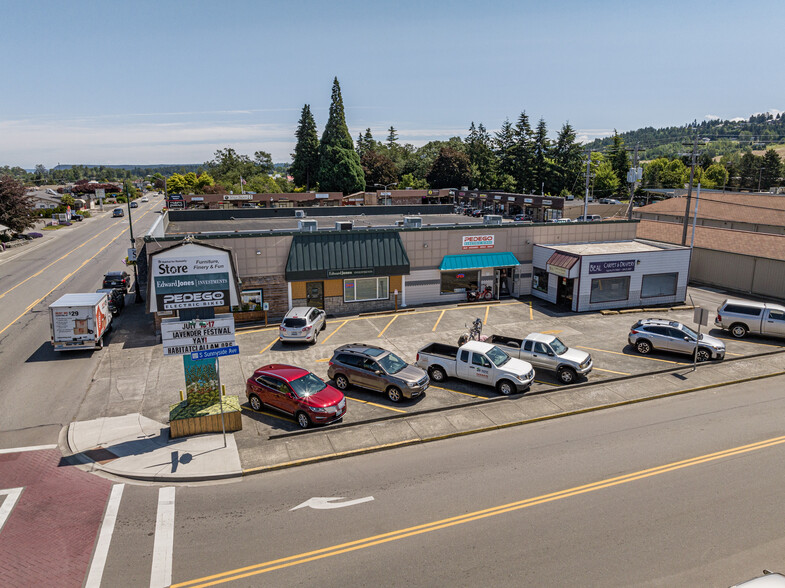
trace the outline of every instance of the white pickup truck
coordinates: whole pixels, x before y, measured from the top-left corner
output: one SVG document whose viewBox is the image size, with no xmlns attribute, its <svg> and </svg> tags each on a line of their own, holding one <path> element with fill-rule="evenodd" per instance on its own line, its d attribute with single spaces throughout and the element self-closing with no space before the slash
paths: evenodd
<svg viewBox="0 0 785 588">
<path fill-rule="evenodd" d="M 500 335 L 492 335 L 486 342 L 496 345 L 509 355 L 529 362 L 537 369 L 543 369 L 555 372 L 559 380 L 564 384 L 570 384 L 574 383 L 578 375 L 587 376 L 593 368 L 592 359 L 589 353 L 576 349 L 567 347 L 559 338 L 552 335 L 541 333 L 531 333 L 524 340 Z"/>
<path fill-rule="evenodd" d="M 429 344 L 417 353 L 416 365 L 428 372 L 433 383 L 443 382 L 447 377 L 454 377 L 468 381 L 494 386 L 502 395 L 509 395 L 515 392 L 524 392 L 528 390 L 534 378 L 534 371 L 530 363 L 519 359 L 514 359 L 495 345 L 483 342 L 471 341 L 460 347 L 438 343 Z"/>
</svg>

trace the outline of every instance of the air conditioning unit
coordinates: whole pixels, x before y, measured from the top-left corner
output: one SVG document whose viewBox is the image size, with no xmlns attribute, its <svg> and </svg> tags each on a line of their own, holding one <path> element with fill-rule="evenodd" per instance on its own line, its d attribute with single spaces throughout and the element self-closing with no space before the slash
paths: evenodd
<svg viewBox="0 0 785 588">
<path fill-rule="evenodd" d="M 498 215 L 486 215 L 483 219 L 483 225 L 493 225 L 497 226 L 502 224 L 502 216 Z"/>
<path fill-rule="evenodd" d="M 304 210 L 298 210 L 300 209 L 296 210 L 295 211 L 295 217 L 298 218 L 305 218 L 306 216 L 306 214 Z"/>
<path fill-rule="evenodd" d="M 313 219 L 306 220 L 298 220 L 298 227 L 300 231 L 313 232 L 318 230 L 318 224 L 317 220 Z"/>
<path fill-rule="evenodd" d="M 335 230 L 343 231 L 352 230 L 353 228 L 353 221 L 336 221 L 335 224 Z"/>
<path fill-rule="evenodd" d="M 404 217 L 403 222 L 403 226 L 406 228 L 422 228 L 422 217 L 417 217 L 411 216 L 413 217 Z"/>
</svg>

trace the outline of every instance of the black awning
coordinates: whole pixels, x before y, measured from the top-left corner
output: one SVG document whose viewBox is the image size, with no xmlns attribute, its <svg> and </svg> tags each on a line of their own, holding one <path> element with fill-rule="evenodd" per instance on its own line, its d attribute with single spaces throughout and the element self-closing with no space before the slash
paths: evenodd
<svg viewBox="0 0 785 588">
<path fill-rule="evenodd" d="M 300 281 L 318 279 L 337 279 L 368 276 L 388 276 L 410 274 L 410 262 L 397 231 L 380 231 L 360 232 L 346 231 L 321 234 L 317 233 L 304 233 L 293 237 L 285 272 L 286 281 Z"/>
</svg>

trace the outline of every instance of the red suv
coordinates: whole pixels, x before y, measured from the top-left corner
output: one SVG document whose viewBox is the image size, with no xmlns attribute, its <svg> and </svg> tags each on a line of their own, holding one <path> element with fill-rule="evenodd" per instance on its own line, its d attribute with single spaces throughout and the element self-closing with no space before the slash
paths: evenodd
<svg viewBox="0 0 785 588">
<path fill-rule="evenodd" d="M 251 408 L 256 411 L 262 410 L 265 406 L 293 416 L 301 428 L 307 428 L 312 425 L 330 423 L 342 418 L 346 412 L 346 401 L 343 393 L 325 383 L 315 375 L 307 370 L 294 366 L 279 364 L 272 364 L 257 369 L 247 381 L 246 394 Z"/>
</svg>

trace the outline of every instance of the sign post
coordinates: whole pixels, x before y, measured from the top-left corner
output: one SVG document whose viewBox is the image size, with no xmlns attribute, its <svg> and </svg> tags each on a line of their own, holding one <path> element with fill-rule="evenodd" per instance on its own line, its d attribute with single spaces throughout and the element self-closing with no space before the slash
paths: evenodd
<svg viewBox="0 0 785 588">
<path fill-rule="evenodd" d="M 693 371 L 695 371 L 697 367 L 697 358 L 699 343 L 701 336 L 701 326 L 707 326 L 710 312 L 708 309 L 697 307 L 694 311 L 694 320 L 698 325 L 698 339 L 696 342 L 694 353 Z"/>
</svg>

